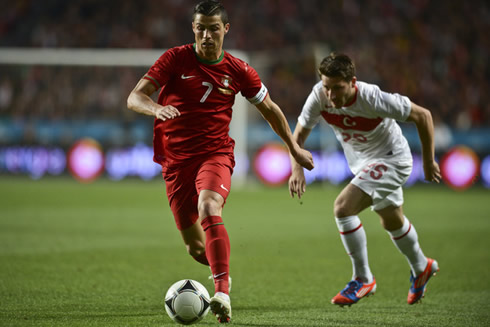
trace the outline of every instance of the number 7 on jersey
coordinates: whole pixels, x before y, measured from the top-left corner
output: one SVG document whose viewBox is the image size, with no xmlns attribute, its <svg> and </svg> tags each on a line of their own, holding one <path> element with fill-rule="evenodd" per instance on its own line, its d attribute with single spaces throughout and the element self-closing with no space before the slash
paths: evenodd
<svg viewBox="0 0 490 327">
<path fill-rule="evenodd" d="M 206 86 L 208 88 L 199 102 L 204 103 L 207 98 L 211 92 L 213 88 L 213 85 L 211 83 L 207 82 L 202 82 L 202 85 Z"/>
</svg>

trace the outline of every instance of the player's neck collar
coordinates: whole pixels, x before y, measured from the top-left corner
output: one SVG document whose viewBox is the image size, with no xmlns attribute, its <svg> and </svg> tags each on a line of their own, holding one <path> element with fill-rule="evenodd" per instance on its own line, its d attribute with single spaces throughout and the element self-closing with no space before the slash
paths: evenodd
<svg viewBox="0 0 490 327">
<path fill-rule="evenodd" d="M 216 64 L 222 61 L 224 57 L 224 50 L 222 50 L 222 52 L 220 56 L 217 60 L 207 60 L 200 57 L 199 56 L 196 50 L 196 43 L 193 44 L 193 49 L 197 59 L 199 62 L 210 65 Z"/>
<path fill-rule="evenodd" d="M 344 105 L 344 107 L 348 107 L 352 105 L 356 102 L 358 92 L 358 88 L 356 84 L 355 86 L 355 91 L 354 95 L 351 100 L 352 101 L 350 101 Z"/>
</svg>

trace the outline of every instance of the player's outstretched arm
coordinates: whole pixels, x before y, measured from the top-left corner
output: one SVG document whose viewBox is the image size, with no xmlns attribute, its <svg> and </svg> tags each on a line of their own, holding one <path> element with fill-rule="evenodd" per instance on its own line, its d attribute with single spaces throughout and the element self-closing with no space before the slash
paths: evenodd
<svg viewBox="0 0 490 327">
<path fill-rule="evenodd" d="M 412 102 L 411 107 L 411 112 L 407 120 L 408 121 L 414 122 L 417 128 L 422 147 L 423 167 L 426 181 L 433 181 L 439 183 L 441 179 L 440 169 L 438 164 L 435 160 L 434 131 L 434 127 L 432 117 L 430 111 Z"/>
<path fill-rule="evenodd" d="M 276 133 L 276 134 L 280 136 L 287 146 L 290 153 L 299 164 L 309 170 L 314 168 L 313 158 L 310 152 L 301 148 L 293 139 L 291 131 L 284 115 L 279 106 L 272 101 L 268 94 L 262 103 L 255 105 L 265 119 Z"/>
<path fill-rule="evenodd" d="M 295 159 L 290 155 L 292 173 L 289 179 L 289 191 L 292 198 L 294 198 L 295 192 L 300 200 L 302 195 L 306 190 L 306 183 L 304 174 L 303 167 L 297 163 Z M 304 147 L 304 144 L 311 131 L 311 129 L 304 128 L 300 123 L 297 123 L 293 136 L 294 141 L 302 148 Z"/>
<path fill-rule="evenodd" d="M 157 90 L 155 86 L 149 81 L 145 79 L 141 79 L 136 86 L 132 91 L 129 96 L 127 100 L 127 105 L 128 109 L 132 110 L 139 113 L 151 116 L 153 116 L 162 120 L 171 119 L 180 116 L 180 112 L 174 107 L 170 105 L 162 106 L 156 103 L 152 100 L 150 96 Z"/>
</svg>

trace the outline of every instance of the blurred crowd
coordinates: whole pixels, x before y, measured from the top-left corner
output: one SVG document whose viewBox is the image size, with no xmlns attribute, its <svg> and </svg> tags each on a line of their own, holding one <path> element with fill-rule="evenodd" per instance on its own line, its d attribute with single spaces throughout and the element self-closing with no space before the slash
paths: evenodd
<svg viewBox="0 0 490 327">
<path fill-rule="evenodd" d="M 437 123 L 459 129 L 490 126 L 490 69 L 489 65 L 490 43 L 490 6 L 485 0 L 465 1 L 396 0 L 369 1 L 353 0 L 254 0 L 242 1 L 222 0 L 229 13 L 231 28 L 225 39 L 225 49 L 239 49 L 249 53 L 250 64 L 258 70 L 272 97 L 282 108 L 290 120 L 295 120 L 317 77 L 318 54 L 327 55 L 329 51 L 345 52 L 356 60 L 358 80 L 378 84 L 383 90 L 407 95 L 413 101 L 431 110 Z M 0 47 L 137 48 L 167 48 L 193 42 L 191 23 L 192 8 L 197 1 L 181 0 L 119 0 L 115 1 L 79 0 L 18 0 L 3 3 L 0 15 Z M 44 119 L 133 119 L 126 109 L 126 96 L 147 69 L 122 67 L 10 66 L 0 64 L 0 117 Z"/>
</svg>

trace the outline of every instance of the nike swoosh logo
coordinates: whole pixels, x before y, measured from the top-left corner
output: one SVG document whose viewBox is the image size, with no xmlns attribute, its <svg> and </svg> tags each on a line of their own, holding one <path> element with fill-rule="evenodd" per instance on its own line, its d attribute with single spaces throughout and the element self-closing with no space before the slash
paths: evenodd
<svg viewBox="0 0 490 327">
<path fill-rule="evenodd" d="M 214 274 L 213 277 L 215 279 L 225 274 L 226 274 L 226 272 L 222 272 L 224 273 Z"/>
<path fill-rule="evenodd" d="M 194 75 L 186 76 L 183 74 L 181 75 L 181 79 L 187 79 L 195 77 Z"/>
<path fill-rule="evenodd" d="M 229 192 L 229 190 L 222 184 L 219 186 L 226 191 Z"/>
</svg>

